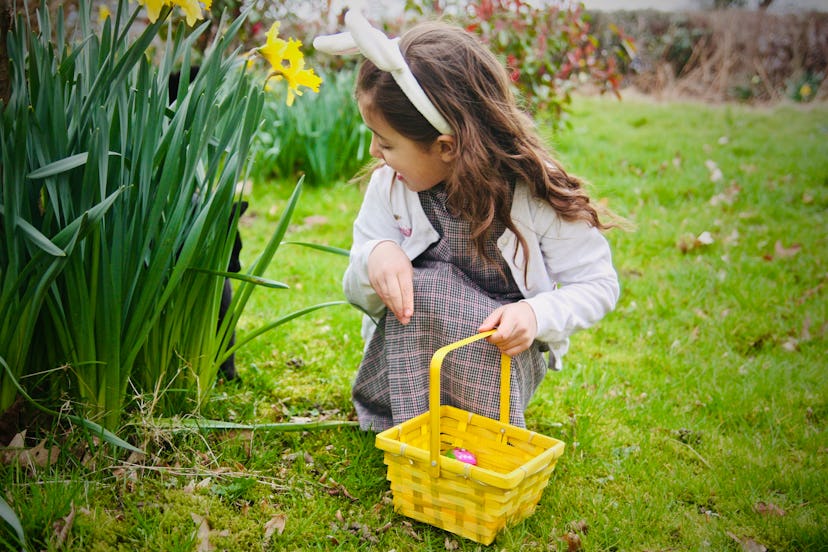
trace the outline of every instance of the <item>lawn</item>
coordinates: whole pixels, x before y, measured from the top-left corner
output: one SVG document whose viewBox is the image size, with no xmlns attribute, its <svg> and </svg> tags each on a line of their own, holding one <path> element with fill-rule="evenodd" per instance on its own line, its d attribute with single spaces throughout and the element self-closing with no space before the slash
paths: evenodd
<svg viewBox="0 0 828 552">
<path fill-rule="evenodd" d="M 494 550 L 828 550 L 828 383 L 826 361 L 828 254 L 828 107 L 786 105 L 769 108 L 578 97 L 566 128 L 547 137 L 566 167 L 590 182 L 594 199 L 628 220 L 628 228 L 608 232 L 623 290 L 617 309 L 598 325 L 575 336 L 563 371 L 548 374 L 527 411 L 527 426 L 568 444 L 533 517 L 499 534 Z M 139 436 L 146 458 L 103 448 L 93 455 L 79 432 L 62 436 L 59 461 L 32 467 L 0 466 L 0 486 L 21 520 L 33 550 L 478 550 L 480 545 L 394 514 L 381 454 L 371 435 L 351 428 L 281 433 L 266 429 L 175 433 L 156 426 L 150 404 L 143 404 L 122 432 Z M 236 356 L 240 380 L 220 384 L 201 414 L 208 418 L 249 423 L 354 418 L 348 392 L 360 358 L 359 313 L 346 305 L 317 310 L 254 340 Z M 239 328 L 239 337 L 280 316 L 306 306 L 342 298 L 339 283 L 347 258 L 287 243 L 280 248 L 266 276 L 287 283 L 291 289 L 257 289 Z M 304 189 L 287 239 L 346 248 L 362 191 L 352 184 Z M 255 184 L 242 225 L 244 266 L 260 253 L 294 183 Z M 0 530 L 0 545 L 11 538 Z"/>
</svg>

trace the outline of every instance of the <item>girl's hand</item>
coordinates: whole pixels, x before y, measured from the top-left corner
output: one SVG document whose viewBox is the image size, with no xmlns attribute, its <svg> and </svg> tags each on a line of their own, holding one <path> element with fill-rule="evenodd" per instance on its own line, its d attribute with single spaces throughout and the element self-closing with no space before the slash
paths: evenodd
<svg viewBox="0 0 828 552">
<path fill-rule="evenodd" d="M 526 302 L 522 301 L 501 306 L 494 310 L 483 322 L 477 330 L 481 332 L 497 328 L 496 332 L 487 338 L 488 342 L 498 347 L 502 353 L 508 356 L 514 356 L 528 349 L 532 344 L 537 334 L 537 321 L 533 308 Z"/>
<path fill-rule="evenodd" d="M 403 325 L 407 324 L 413 314 L 413 269 L 412 264 L 405 253 L 396 243 L 389 241 L 383 241 L 374 248 L 368 259 L 368 274 L 370 283 L 372 287 L 386 306 Z"/>
</svg>

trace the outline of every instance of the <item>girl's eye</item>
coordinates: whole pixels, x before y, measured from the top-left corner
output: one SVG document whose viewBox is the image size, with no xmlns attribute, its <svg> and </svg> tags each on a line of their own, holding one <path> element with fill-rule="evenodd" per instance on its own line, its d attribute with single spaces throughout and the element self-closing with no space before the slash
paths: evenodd
<svg viewBox="0 0 828 552">
<path fill-rule="evenodd" d="M 381 149 L 389 149 L 389 145 L 385 143 L 380 140 L 380 137 L 375 134 L 374 135 L 374 142 L 380 150 Z"/>
</svg>

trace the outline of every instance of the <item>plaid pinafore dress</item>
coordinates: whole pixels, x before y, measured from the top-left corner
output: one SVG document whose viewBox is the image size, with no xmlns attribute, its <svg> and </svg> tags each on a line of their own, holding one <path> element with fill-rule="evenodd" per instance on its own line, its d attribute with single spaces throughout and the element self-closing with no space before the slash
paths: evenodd
<svg viewBox="0 0 828 552">
<path fill-rule="evenodd" d="M 477 333 L 480 323 L 498 306 L 520 300 L 522 295 L 496 243 L 506 226 L 496 221 L 491 230 L 486 252 L 497 264 L 478 258 L 471 243 L 468 222 L 451 214 L 446 206 L 446 192 L 442 184 L 418 194 L 424 211 L 441 238 L 413 261 L 414 313 L 408 325 L 402 325 L 390 311 L 381 318 L 360 365 L 352 391 L 352 396 L 362 429 L 380 431 L 428 411 L 429 366 L 432 355 L 440 347 Z M 499 350 L 490 344 L 480 341 L 455 350 L 444 359 L 441 372 L 441 403 L 495 419 L 499 419 Z M 525 428 L 523 412 L 546 371 L 548 365 L 536 342 L 531 348 L 512 358 L 510 424 Z"/>
</svg>

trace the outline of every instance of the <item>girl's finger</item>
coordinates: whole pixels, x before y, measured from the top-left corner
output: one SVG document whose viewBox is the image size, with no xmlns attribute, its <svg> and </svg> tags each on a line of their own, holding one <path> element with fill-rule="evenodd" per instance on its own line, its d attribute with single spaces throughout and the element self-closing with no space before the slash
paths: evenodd
<svg viewBox="0 0 828 552">
<path fill-rule="evenodd" d="M 413 292 L 413 277 L 409 274 L 404 274 L 399 277 L 398 281 L 400 293 L 400 310 L 397 317 L 402 324 L 407 324 L 413 314 L 413 307 L 414 303 Z"/>
<path fill-rule="evenodd" d="M 500 320 L 503 308 L 504 307 L 499 307 L 493 311 L 489 315 L 481 324 L 478 328 L 478 332 L 488 331 L 496 328 Z M 490 341 L 494 334 L 488 338 Z"/>
</svg>

